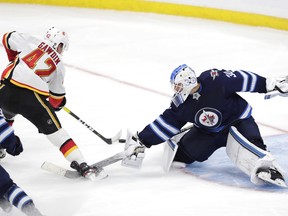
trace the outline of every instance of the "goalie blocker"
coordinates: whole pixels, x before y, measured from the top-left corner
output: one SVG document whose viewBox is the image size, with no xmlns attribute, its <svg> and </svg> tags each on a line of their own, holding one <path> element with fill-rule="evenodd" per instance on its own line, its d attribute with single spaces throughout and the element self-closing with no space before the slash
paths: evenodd
<svg viewBox="0 0 288 216">
<path fill-rule="evenodd" d="M 188 132 L 191 127 L 188 127 L 184 129 L 182 131 L 166 141 L 164 144 L 164 151 L 162 159 L 162 167 L 165 172 L 169 172 L 171 166 L 173 162 L 175 156 L 178 149 L 178 143 L 183 136 Z M 175 166 L 182 167 L 183 163 L 179 162 L 176 163 Z"/>
</svg>

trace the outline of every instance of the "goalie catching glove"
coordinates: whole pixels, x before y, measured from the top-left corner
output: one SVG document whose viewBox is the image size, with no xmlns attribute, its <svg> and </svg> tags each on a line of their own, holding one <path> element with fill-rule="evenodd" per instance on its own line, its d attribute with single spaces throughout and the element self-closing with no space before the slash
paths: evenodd
<svg viewBox="0 0 288 216">
<path fill-rule="evenodd" d="M 288 76 L 284 77 L 278 78 L 267 78 L 266 81 L 266 88 L 268 93 L 273 91 L 277 91 L 281 93 L 280 96 L 288 96 Z"/>
<path fill-rule="evenodd" d="M 126 141 L 124 149 L 126 153 L 126 158 L 122 160 L 122 166 L 126 166 L 136 168 L 141 168 L 143 159 L 144 159 L 145 155 L 145 147 L 139 140 L 137 135 L 133 135 L 129 130 L 127 130 L 127 134 Z"/>
</svg>

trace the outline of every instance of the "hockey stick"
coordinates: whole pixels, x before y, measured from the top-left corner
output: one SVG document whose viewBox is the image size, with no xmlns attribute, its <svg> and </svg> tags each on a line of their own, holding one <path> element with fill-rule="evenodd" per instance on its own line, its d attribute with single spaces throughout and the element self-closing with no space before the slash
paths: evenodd
<svg viewBox="0 0 288 216">
<path fill-rule="evenodd" d="M 67 178 L 73 179 L 80 178 L 81 176 L 78 171 L 73 170 L 69 170 L 65 168 L 59 166 L 49 162 L 45 161 L 42 165 L 41 168 L 45 170 Z M 123 151 L 105 159 L 95 163 L 90 166 L 94 167 L 104 167 L 110 165 L 126 158 L 126 151 Z"/>
<path fill-rule="evenodd" d="M 285 94 L 278 91 L 273 91 L 271 92 L 266 94 L 264 97 L 265 100 L 273 98 L 277 96 L 288 97 L 288 94 L 287 93 Z"/>
<path fill-rule="evenodd" d="M 124 139 L 120 139 L 121 135 L 122 135 L 122 131 L 120 130 L 115 136 L 111 138 L 107 138 L 102 135 L 89 125 L 74 113 L 69 109 L 67 107 L 63 107 L 64 112 L 65 111 L 81 123 L 85 126 L 91 131 L 103 140 L 105 143 L 110 144 L 115 143 L 113 142 L 119 141 L 120 143 L 124 143 L 125 141 Z"/>
<path fill-rule="evenodd" d="M 65 168 L 59 166 L 50 162 L 45 161 L 42 165 L 41 168 L 45 170 L 67 178 L 73 179 L 80 178 L 81 176 L 77 171 L 73 170 L 69 170 Z M 127 158 L 127 155 L 125 150 L 112 156 L 95 163 L 90 165 L 90 166 L 95 167 L 103 167 L 101 168 L 108 166 L 124 159 Z M 176 135 L 186 131 L 192 128 L 193 126 L 194 125 L 190 125 L 185 128 L 181 129 Z"/>
</svg>

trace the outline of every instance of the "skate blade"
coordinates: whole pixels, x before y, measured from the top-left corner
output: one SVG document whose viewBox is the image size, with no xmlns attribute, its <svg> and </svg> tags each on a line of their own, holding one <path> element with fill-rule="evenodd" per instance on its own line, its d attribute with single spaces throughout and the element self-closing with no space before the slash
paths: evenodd
<svg viewBox="0 0 288 216">
<path fill-rule="evenodd" d="M 271 175 L 265 172 L 261 172 L 256 176 L 262 180 L 268 183 L 282 187 L 286 188 L 288 187 L 284 180 L 278 179 L 275 180 L 275 181 L 270 178 L 271 176 Z"/>
</svg>

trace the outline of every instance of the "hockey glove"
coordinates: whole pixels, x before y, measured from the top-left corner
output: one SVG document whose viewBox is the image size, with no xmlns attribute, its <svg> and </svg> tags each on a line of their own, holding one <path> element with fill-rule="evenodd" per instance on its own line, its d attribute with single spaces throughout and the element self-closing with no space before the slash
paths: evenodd
<svg viewBox="0 0 288 216">
<path fill-rule="evenodd" d="M 16 141 L 14 145 L 11 145 L 11 148 L 10 145 L 7 149 L 6 147 L 6 152 L 13 156 L 17 156 L 18 155 L 22 152 L 23 152 L 23 146 L 19 137 L 15 135 Z"/>
<path fill-rule="evenodd" d="M 54 99 L 53 97 L 49 97 L 49 101 L 52 106 L 55 112 L 56 111 L 60 111 L 65 105 L 67 101 L 66 102 L 66 97 L 63 98 L 61 102 L 59 102 L 59 99 Z"/>
<path fill-rule="evenodd" d="M 66 102 L 66 97 L 64 97 L 62 101 L 59 105 L 59 106 L 53 109 L 56 111 L 60 111 L 65 105 L 67 101 Z"/>
<path fill-rule="evenodd" d="M 280 92 L 281 94 L 286 95 L 288 94 L 288 76 L 280 78 L 267 78 L 266 81 L 266 86 L 267 92 L 275 91 L 276 90 Z"/>
<path fill-rule="evenodd" d="M 142 144 L 141 143 L 138 138 L 137 135 L 133 135 L 129 130 L 127 130 L 127 134 L 126 141 L 124 149 L 126 152 L 126 158 L 122 160 L 122 164 L 120 165 L 134 168 L 141 168 L 143 160 L 145 156 L 145 146 Z"/>
</svg>

